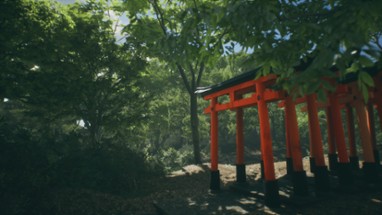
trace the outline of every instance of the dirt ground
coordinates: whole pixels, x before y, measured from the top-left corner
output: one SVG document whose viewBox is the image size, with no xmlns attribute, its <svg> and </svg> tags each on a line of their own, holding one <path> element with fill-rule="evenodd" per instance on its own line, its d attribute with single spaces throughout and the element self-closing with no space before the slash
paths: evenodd
<svg viewBox="0 0 382 215">
<path fill-rule="evenodd" d="M 100 193 L 96 194 L 85 191 L 81 192 L 75 191 L 67 191 L 66 195 L 72 197 L 65 201 L 60 201 L 60 205 L 55 205 L 55 210 L 60 214 L 103 214 L 128 215 L 165 214 L 265 214 L 382 214 L 382 183 L 365 186 L 359 172 L 355 172 L 355 182 L 353 186 L 345 189 L 338 189 L 336 176 L 331 176 L 331 191 L 318 196 L 313 189 L 314 182 L 312 173 L 307 172 L 310 194 L 303 198 L 293 197 L 291 183 L 286 174 L 285 162 L 277 162 L 274 167 L 279 183 L 281 199 L 281 206 L 277 208 L 269 208 L 263 205 L 263 182 L 260 176 L 260 164 L 247 165 L 246 169 L 248 185 L 246 189 L 239 191 L 235 188 L 236 169 L 234 165 L 219 164 L 221 179 L 221 191 L 209 193 L 209 184 L 210 176 L 208 164 L 199 166 L 190 165 L 165 177 L 153 180 L 147 190 L 142 190 L 142 195 L 128 198 Z M 308 169 L 308 160 L 304 158 L 304 167 Z M 87 210 L 81 212 L 81 205 L 86 205 Z M 71 204 L 79 205 L 78 209 Z"/>
</svg>

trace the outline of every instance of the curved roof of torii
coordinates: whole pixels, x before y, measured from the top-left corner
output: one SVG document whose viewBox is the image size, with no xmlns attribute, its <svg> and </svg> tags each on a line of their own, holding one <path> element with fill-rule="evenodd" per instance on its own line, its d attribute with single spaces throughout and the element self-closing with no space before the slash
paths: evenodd
<svg viewBox="0 0 382 215">
<path fill-rule="evenodd" d="M 254 79 L 256 77 L 257 73 L 261 68 L 257 68 L 257 69 L 249 71 L 239 75 L 227 80 L 222 82 L 215 85 L 204 87 L 198 87 L 196 91 L 195 92 L 196 94 L 200 94 L 201 96 L 205 96 L 229 87 L 237 85 L 246 81 Z"/>
<path fill-rule="evenodd" d="M 226 80 L 215 85 L 203 87 L 198 87 L 196 91 L 195 90 L 195 94 L 199 94 L 203 97 L 207 95 L 209 95 L 215 92 L 237 85 L 246 81 L 254 79 L 257 75 L 257 72 L 262 68 L 260 67 L 253 70 L 244 73 L 227 80 Z M 342 84 L 351 82 L 356 80 L 357 78 L 357 73 L 348 73 L 346 76 L 339 79 L 337 81 Z M 364 70 L 373 76 L 374 75 L 380 71 L 377 67 L 371 67 L 373 68 L 368 68 Z M 307 67 L 307 66 L 306 62 L 305 64 L 295 67 L 296 70 L 304 71 Z M 333 72 L 338 70 L 334 65 L 331 69 Z"/>
</svg>

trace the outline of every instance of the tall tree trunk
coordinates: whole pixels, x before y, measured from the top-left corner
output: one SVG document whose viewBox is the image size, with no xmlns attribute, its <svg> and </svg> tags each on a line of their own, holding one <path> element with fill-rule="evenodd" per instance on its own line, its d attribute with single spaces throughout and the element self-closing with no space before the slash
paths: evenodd
<svg viewBox="0 0 382 215">
<path fill-rule="evenodd" d="M 192 140 L 194 152 L 194 163 L 197 164 L 201 164 L 200 146 L 199 137 L 199 120 L 198 115 L 197 96 L 195 93 L 197 87 L 200 83 L 201 78 L 204 70 L 204 63 L 201 63 L 200 66 L 199 71 L 197 75 L 197 79 L 196 77 L 194 69 L 190 63 L 189 67 L 191 75 L 191 80 L 189 81 L 185 73 L 185 71 L 183 67 L 178 63 L 176 63 L 176 65 L 181 76 L 185 86 L 190 96 L 190 108 L 191 122 Z"/>
<path fill-rule="evenodd" d="M 192 140 L 194 152 L 194 160 L 195 164 L 201 164 L 200 144 L 199 137 L 199 123 L 198 112 L 197 99 L 197 95 L 193 93 L 190 93 L 190 108 L 191 122 Z"/>
</svg>

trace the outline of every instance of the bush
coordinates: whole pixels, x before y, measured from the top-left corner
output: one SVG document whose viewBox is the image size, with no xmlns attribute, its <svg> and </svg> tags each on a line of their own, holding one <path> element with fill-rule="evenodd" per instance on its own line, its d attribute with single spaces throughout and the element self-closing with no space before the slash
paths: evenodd
<svg viewBox="0 0 382 215">
<path fill-rule="evenodd" d="M 160 163 L 165 167 L 166 172 L 168 172 L 181 169 L 184 166 L 190 164 L 193 162 L 193 150 L 191 145 L 185 145 L 178 149 L 171 147 L 169 147 L 161 150 L 156 156 L 157 161 Z"/>
<path fill-rule="evenodd" d="M 0 214 L 41 214 L 40 208 L 43 203 L 42 200 L 45 194 L 62 188 L 90 189 L 103 192 L 126 195 L 145 185 L 145 180 L 163 174 L 163 168 L 156 163 L 147 163 L 144 154 L 129 149 L 126 145 L 105 141 L 104 147 L 93 148 L 82 144 L 80 135 L 74 133 L 48 137 L 46 132 L 23 128 L 21 124 L 13 123 L 0 118 L 0 202 Z"/>
<path fill-rule="evenodd" d="M 145 159 L 142 153 L 135 152 L 124 146 L 109 146 L 108 148 L 90 149 L 84 149 L 72 152 L 56 163 L 54 168 L 56 173 L 53 181 L 60 187 L 84 188 L 119 194 L 127 194 L 130 192 L 134 191 L 144 184 L 145 180 L 158 175 L 163 172 L 161 167 L 156 165 L 148 164 Z"/>
<path fill-rule="evenodd" d="M 0 119 L 0 130 L 2 131 L 0 135 L 0 190 L 0 211 L 4 214 L 20 214 L 27 213 L 32 207 L 38 203 L 39 196 L 43 194 L 49 183 L 49 176 L 46 171 L 49 167 L 49 163 L 46 154 L 45 148 L 40 144 L 34 140 L 32 138 L 29 131 L 20 127 L 7 123 Z"/>
</svg>

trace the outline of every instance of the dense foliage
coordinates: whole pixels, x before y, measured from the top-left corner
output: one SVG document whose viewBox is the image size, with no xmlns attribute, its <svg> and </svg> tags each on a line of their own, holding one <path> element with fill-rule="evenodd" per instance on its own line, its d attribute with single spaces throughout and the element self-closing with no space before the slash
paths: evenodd
<svg viewBox="0 0 382 215">
<path fill-rule="evenodd" d="M 359 85 L 367 99 L 367 87 L 372 86 L 373 82 L 366 69 L 381 63 L 381 29 L 382 17 L 380 13 L 382 9 L 382 2 L 377 0 L 362 1 L 352 0 L 301 1 L 297 0 L 263 1 L 237 1 L 227 0 L 221 3 L 217 14 L 226 14 L 215 20 L 216 25 L 229 31 L 228 40 L 236 41 L 246 48 L 253 49 L 253 58 L 262 69 L 262 74 L 274 73 L 279 76 L 279 84 L 285 89 L 298 95 L 317 92 L 320 98 L 324 99 L 325 95 L 324 90 L 334 90 L 328 82 L 323 80 L 322 76 L 330 78 L 336 75 L 332 70 L 334 66 L 338 69 L 340 76 L 352 73 L 359 77 Z"/>
<path fill-rule="evenodd" d="M 126 10 L 129 16 L 130 22 L 124 29 L 127 33 L 126 40 L 131 50 L 136 50 L 143 55 L 157 58 L 164 62 L 172 69 L 177 71 L 181 78 L 189 98 L 189 111 L 191 134 L 195 163 L 201 163 L 198 106 L 198 99 L 195 92 L 200 85 L 206 69 L 211 69 L 213 65 L 222 53 L 221 45 L 223 36 L 226 35 L 224 31 L 214 27 L 208 20 L 208 17 L 215 5 L 209 1 L 168 1 L 155 0 L 151 1 L 124 1 L 119 10 Z"/>
<path fill-rule="evenodd" d="M 144 60 L 125 51 L 123 46 L 116 44 L 113 28 L 113 22 L 105 11 L 109 10 L 107 4 L 96 1 L 90 1 L 85 4 L 78 3 L 66 6 L 50 1 L 20 1 L 1 1 L 1 29 L 8 29 L 1 36 L 1 107 L 0 117 L 1 169 L 1 210 L 8 214 L 29 212 L 46 190 L 63 187 L 85 188 L 123 194 L 136 190 L 149 175 L 159 174 L 162 170 L 154 163 L 147 163 L 144 153 L 134 150 L 131 136 L 135 128 L 140 126 L 144 117 L 145 99 L 141 98 L 139 73 L 145 66 Z"/>
</svg>

